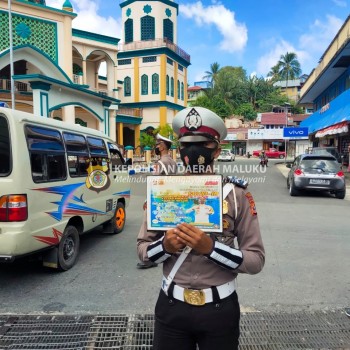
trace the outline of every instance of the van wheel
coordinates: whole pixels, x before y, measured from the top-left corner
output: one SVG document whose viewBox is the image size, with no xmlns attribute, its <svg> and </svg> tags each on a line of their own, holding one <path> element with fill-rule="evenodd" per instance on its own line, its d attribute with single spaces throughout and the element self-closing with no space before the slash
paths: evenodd
<svg viewBox="0 0 350 350">
<path fill-rule="evenodd" d="M 69 270 L 75 263 L 77 259 L 79 251 L 80 241 L 79 232 L 75 226 L 69 225 L 65 229 L 61 240 L 58 247 L 58 269 L 62 271 Z"/>
<path fill-rule="evenodd" d="M 117 207 L 116 207 L 113 219 L 111 220 L 112 224 L 112 234 L 117 234 L 123 231 L 125 225 L 126 215 L 125 208 L 123 204 L 124 203 L 118 202 Z"/>
</svg>

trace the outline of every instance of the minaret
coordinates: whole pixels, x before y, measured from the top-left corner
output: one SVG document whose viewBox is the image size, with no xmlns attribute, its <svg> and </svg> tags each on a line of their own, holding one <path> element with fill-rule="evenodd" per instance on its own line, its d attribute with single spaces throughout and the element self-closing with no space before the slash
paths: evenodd
<svg viewBox="0 0 350 350">
<path fill-rule="evenodd" d="M 167 124 L 171 124 L 175 114 L 187 105 L 187 68 L 190 64 L 190 56 L 177 45 L 177 26 L 178 4 L 169 0 L 127 0 L 120 3 L 122 14 L 122 35 L 120 49 L 118 53 L 118 80 L 123 82 L 119 95 L 121 105 L 125 107 L 142 109 L 142 121 L 141 130 L 150 126 L 155 128 Z"/>
</svg>

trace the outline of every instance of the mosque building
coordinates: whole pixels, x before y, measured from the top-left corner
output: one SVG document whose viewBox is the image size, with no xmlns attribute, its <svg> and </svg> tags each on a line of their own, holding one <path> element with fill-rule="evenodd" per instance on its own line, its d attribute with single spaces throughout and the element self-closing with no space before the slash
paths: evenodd
<svg viewBox="0 0 350 350">
<path fill-rule="evenodd" d="M 120 2 L 122 16 L 122 39 L 71 28 L 76 15 L 70 0 L 64 0 L 61 10 L 47 6 L 44 0 L 10 0 L 10 9 L 6 1 L 0 1 L 0 101 L 12 107 L 12 95 L 11 82 L 14 82 L 14 109 L 30 112 L 42 117 L 59 119 L 68 123 L 75 123 L 103 131 L 119 144 L 137 147 L 141 131 L 146 131 L 171 123 L 175 114 L 187 105 L 187 69 L 190 64 L 190 56 L 177 45 L 177 26 L 178 4 L 171 0 L 126 0 Z M 8 23 L 12 22 L 12 34 Z M 11 70 L 13 66 L 13 75 L 11 80 Z M 103 66 L 105 73 L 100 73 Z"/>
</svg>

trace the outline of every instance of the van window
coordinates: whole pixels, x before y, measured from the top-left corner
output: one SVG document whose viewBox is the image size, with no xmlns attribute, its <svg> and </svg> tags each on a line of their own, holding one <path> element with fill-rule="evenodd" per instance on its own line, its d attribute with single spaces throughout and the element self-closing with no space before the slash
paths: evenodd
<svg viewBox="0 0 350 350">
<path fill-rule="evenodd" d="M 66 169 L 65 153 L 61 135 L 57 130 L 48 129 L 35 126 L 27 125 L 25 128 L 28 148 L 30 155 L 31 168 L 33 181 L 37 183 L 42 182 L 61 181 L 67 179 Z"/>
<path fill-rule="evenodd" d="M 64 149 L 60 133 L 58 131 L 34 126 L 26 126 L 26 133 L 28 145 L 29 150 L 34 150 L 53 151 L 64 152 Z"/>
<path fill-rule="evenodd" d="M 118 147 L 114 144 L 108 142 L 108 147 L 110 152 L 111 158 L 111 162 L 110 160 L 111 166 L 111 170 L 113 171 L 122 170 L 124 162 L 120 152 L 119 153 Z"/>
<path fill-rule="evenodd" d="M 8 123 L 6 118 L 2 115 L 0 115 L 0 176 L 8 176 L 11 171 L 10 146 L 10 137 Z"/>
<path fill-rule="evenodd" d="M 87 168 L 89 161 L 89 156 L 88 147 L 84 136 L 71 133 L 63 132 L 64 141 L 66 146 L 68 163 L 69 173 L 71 177 L 75 177 L 82 176 L 87 177 Z"/>
<path fill-rule="evenodd" d="M 103 140 L 98 138 L 91 137 L 87 137 L 89 147 L 90 151 L 92 157 L 101 157 L 108 158 L 108 156 L 105 144 Z"/>
</svg>

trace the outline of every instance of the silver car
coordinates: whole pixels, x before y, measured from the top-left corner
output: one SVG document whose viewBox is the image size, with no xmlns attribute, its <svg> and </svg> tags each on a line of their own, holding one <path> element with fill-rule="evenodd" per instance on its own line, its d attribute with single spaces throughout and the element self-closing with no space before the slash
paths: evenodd
<svg viewBox="0 0 350 350">
<path fill-rule="evenodd" d="M 329 154 L 305 154 L 297 156 L 292 164 L 285 164 L 290 170 L 287 179 L 287 187 L 291 196 L 297 196 L 301 191 L 310 190 L 327 191 L 335 195 L 335 198 L 344 199 L 346 192 L 345 178 L 344 174 L 341 170 L 341 167 L 336 158 Z"/>
</svg>

